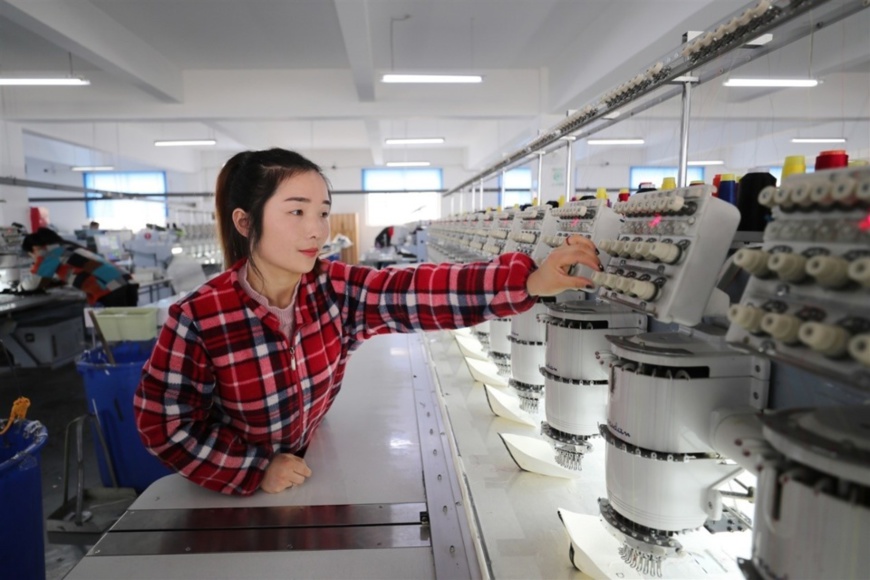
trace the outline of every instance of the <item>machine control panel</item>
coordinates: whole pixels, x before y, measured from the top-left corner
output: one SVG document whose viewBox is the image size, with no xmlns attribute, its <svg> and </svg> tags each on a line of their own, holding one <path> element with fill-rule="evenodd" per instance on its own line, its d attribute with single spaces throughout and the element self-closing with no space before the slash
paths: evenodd
<svg viewBox="0 0 870 580">
<path fill-rule="evenodd" d="M 513 221 L 517 214 L 517 210 L 512 209 L 502 211 L 494 212 L 491 217 L 492 222 L 488 234 L 483 250 L 486 255 L 491 258 L 501 255 L 504 251 L 513 226 Z"/>
<path fill-rule="evenodd" d="M 613 210 L 624 219 L 616 236 L 599 242 L 598 248 L 612 257 L 604 271 L 594 274 L 592 280 L 600 289 L 600 296 L 605 300 L 622 304 L 666 323 L 674 322 L 693 327 L 700 322 L 714 293 L 725 298 L 715 287 L 718 272 L 725 259 L 740 219 L 740 214 L 735 206 L 712 196 L 713 188 L 707 185 L 697 185 L 678 189 L 636 193 L 627 201 L 617 203 Z"/>
<path fill-rule="evenodd" d="M 766 227 L 761 247 L 740 249 L 733 260 L 751 276 L 739 304 L 732 305 L 728 314 L 731 323 L 727 337 L 729 343 L 763 353 L 783 362 L 840 380 L 870 388 L 870 212 L 870 167 L 833 170 L 789 177 L 780 188 L 770 187 L 759 193 L 759 202 L 772 208 L 773 220 Z"/>
<path fill-rule="evenodd" d="M 543 222 L 551 209 L 549 205 L 532 206 L 516 214 L 504 248 L 504 252 L 520 252 L 533 257 L 535 249 L 541 238 Z"/>
<path fill-rule="evenodd" d="M 621 217 L 607 206 L 607 201 L 602 198 L 569 202 L 558 208 L 551 209 L 543 221 L 540 240 L 532 255 L 536 263 L 541 263 L 552 249 L 561 246 L 567 237 L 578 234 L 591 240 L 597 245 L 603 240 L 614 238 L 618 234 L 621 223 Z M 583 266 L 575 269 L 573 275 L 591 279 L 594 272 L 587 267 Z M 602 252 L 600 256 L 601 263 L 606 266 L 610 258 L 608 253 Z"/>
</svg>

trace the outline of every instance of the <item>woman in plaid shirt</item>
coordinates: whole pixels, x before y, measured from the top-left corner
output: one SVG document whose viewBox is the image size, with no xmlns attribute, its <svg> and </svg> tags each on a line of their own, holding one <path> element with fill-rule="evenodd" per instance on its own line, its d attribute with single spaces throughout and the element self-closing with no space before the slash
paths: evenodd
<svg viewBox="0 0 870 580">
<path fill-rule="evenodd" d="M 468 327 L 492 318 L 512 316 L 530 308 L 537 297 L 592 284 L 566 273 L 574 263 L 601 268 L 590 241 L 577 236 L 553 252 L 539 268 L 523 253 L 505 254 L 492 261 L 468 264 L 420 264 L 417 268 L 381 270 L 318 260 L 319 251 L 329 236 L 330 191 L 319 166 L 294 152 L 273 149 L 237 154 L 224 165 L 216 184 L 216 213 L 225 259 L 233 267 L 172 306 L 135 396 L 136 421 L 145 446 L 171 468 L 203 487 L 229 494 L 250 494 L 259 489 L 274 493 L 303 483 L 312 473 L 301 457 L 340 389 L 348 357 L 365 339 L 378 334 Z"/>
</svg>

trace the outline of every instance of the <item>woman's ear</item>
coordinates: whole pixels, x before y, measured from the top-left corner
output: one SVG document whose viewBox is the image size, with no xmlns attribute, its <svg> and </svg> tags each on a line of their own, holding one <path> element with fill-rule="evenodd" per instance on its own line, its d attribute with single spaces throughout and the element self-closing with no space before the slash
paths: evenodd
<svg viewBox="0 0 870 580">
<path fill-rule="evenodd" d="M 232 217 L 235 228 L 243 237 L 248 237 L 249 229 L 249 217 L 246 211 L 239 208 L 233 209 Z"/>
</svg>

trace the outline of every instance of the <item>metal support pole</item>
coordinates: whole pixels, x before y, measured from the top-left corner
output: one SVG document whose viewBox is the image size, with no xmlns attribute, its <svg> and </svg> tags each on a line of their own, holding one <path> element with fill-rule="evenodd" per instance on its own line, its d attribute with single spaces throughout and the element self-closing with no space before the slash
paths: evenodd
<svg viewBox="0 0 870 580">
<path fill-rule="evenodd" d="M 573 143 L 575 139 L 574 137 L 566 137 L 566 158 L 565 181 L 566 182 L 565 189 L 565 197 L 566 203 L 571 201 L 573 194 Z"/>
<path fill-rule="evenodd" d="M 484 183 L 482 178 L 479 183 L 479 191 L 480 209 L 483 210 L 485 209 L 484 204 Z"/>
<path fill-rule="evenodd" d="M 506 171 L 502 169 L 501 174 L 500 185 L 500 189 L 498 197 L 498 204 L 497 204 L 500 209 L 504 207 L 504 200 L 506 187 L 505 183 Z"/>
<path fill-rule="evenodd" d="M 688 185 L 687 180 L 688 154 L 689 129 L 691 109 L 691 96 L 692 84 L 699 80 L 693 77 L 683 77 L 679 79 L 682 83 L 682 110 L 679 161 L 678 174 L 678 187 L 684 187 Z"/>
<path fill-rule="evenodd" d="M 542 175 L 543 171 L 543 161 L 544 153 L 540 152 L 538 153 L 537 168 L 537 195 L 539 200 L 543 201 Z"/>
</svg>

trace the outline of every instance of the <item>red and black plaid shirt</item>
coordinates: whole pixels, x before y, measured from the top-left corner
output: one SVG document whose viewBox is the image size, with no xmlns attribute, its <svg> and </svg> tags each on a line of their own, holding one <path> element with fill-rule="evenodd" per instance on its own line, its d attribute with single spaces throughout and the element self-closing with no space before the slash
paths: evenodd
<svg viewBox="0 0 870 580">
<path fill-rule="evenodd" d="M 304 274 L 297 293 L 295 334 L 289 338 L 280 333 L 276 317 L 245 293 L 237 280 L 240 263 L 170 308 L 169 316 L 147 365 L 134 399 L 136 420 L 144 445 L 165 463 L 201 486 L 228 494 L 249 494 L 255 492 L 274 453 L 295 453 L 305 448 L 339 391 L 349 355 L 365 339 L 378 334 L 468 327 L 492 318 L 511 316 L 529 309 L 535 301 L 526 292 L 526 281 L 535 264 L 525 255 L 512 252 L 487 263 L 424 265 L 413 268 L 374 269 L 324 261 L 321 274 Z"/>
</svg>

